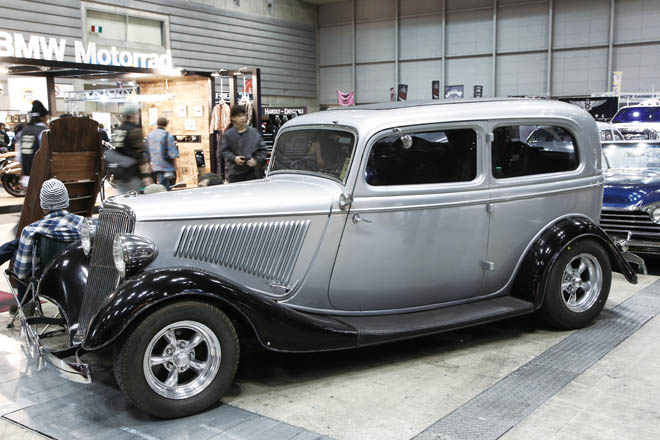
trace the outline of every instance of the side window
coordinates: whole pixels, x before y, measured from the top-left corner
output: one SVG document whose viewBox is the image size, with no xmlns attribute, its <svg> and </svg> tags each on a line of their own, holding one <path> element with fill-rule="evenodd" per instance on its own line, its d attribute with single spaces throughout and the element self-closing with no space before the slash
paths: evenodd
<svg viewBox="0 0 660 440">
<path fill-rule="evenodd" d="M 572 134 L 562 127 L 554 126 L 505 126 L 494 129 L 494 140 L 492 144 L 492 170 L 494 177 L 499 179 L 531 175 L 571 171 L 577 169 L 579 163 L 576 143 Z"/>
<path fill-rule="evenodd" d="M 376 186 L 408 185 L 473 181 L 476 177 L 477 171 L 476 132 L 472 129 L 455 129 L 451 130 L 411 133 L 403 135 L 396 134 L 380 139 L 374 144 L 370 153 L 366 171 L 366 180 L 369 185 Z"/>
</svg>

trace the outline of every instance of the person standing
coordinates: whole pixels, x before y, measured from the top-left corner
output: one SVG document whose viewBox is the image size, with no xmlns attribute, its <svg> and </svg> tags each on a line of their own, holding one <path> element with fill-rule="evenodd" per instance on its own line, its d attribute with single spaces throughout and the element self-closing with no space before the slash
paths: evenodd
<svg viewBox="0 0 660 440">
<path fill-rule="evenodd" d="M 32 105 L 32 109 L 30 113 L 30 123 L 21 130 L 19 139 L 16 143 L 18 152 L 17 158 L 22 164 L 23 175 L 21 179 L 21 184 L 27 188 L 34 158 L 41 145 L 43 132 L 48 129 L 48 121 L 51 114 L 40 101 L 35 100 Z"/>
<path fill-rule="evenodd" d="M 177 165 L 176 159 L 179 158 L 179 151 L 173 136 L 166 130 L 168 123 L 166 118 L 160 117 L 157 121 L 157 129 L 147 136 L 147 148 L 153 172 L 156 173 L 156 177 L 157 183 L 162 185 L 169 191 L 176 181 Z"/>
<path fill-rule="evenodd" d="M 223 158 L 229 163 L 227 179 L 229 183 L 246 181 L 256 179 L 261 177 L 261 170 L 265 163 L 267 155 L 267 147 L 259 132 L 254 128 L 248 126 L 248 117 L 246 108 L 241 105 L 235 105 L 231 107 L 230 116 L 232 123 L 232 127 L 225 131 L 222 141 L 221 153 Z"/>
<path fill-rule="evenodd" d="M 7 135 L 6 127 L 4 123 L 0 123 L 0 148 L 9 148 L 10 146 L 10 138 L 8 134 Z"/>
<path fill-rule="evenodd" d="M 139 192 L 141 185 L 145 186 L 151 183 L 149 177 L 147 156 L 145 150 L 142 130 L 139 124 L 138 108 L 134 106 L 127 106 L 122 113 L 122 124 L 113 131 L 112 142 L 114 149 L 106 152 L 106 160 L 108 164 L 108 170 L 113 174 L 118 193 L 122 194 L 131 191 Z"/>
</svg>

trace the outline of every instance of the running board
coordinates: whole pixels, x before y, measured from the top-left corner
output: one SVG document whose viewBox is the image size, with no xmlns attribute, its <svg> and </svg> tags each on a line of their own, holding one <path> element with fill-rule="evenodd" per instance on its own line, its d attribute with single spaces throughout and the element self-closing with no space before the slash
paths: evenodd
<svg viewBox="0 0 660 440">
<path fill-rule="evenodd" d="M 532 313 L 534 310 L 533 303 L 509 296 L 479 301 L 440 309 L 396 315 L 333 317 L 337 320 L 354 327 L 358 333 L 358 347 L 383 343 L 453 330 Z"/>
</svg>

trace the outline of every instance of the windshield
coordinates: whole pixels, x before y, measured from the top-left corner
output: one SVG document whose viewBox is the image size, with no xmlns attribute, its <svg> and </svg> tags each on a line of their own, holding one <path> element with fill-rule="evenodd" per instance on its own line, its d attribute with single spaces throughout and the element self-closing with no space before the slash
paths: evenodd
<svg viewBox="0 0 660 440">
<path fill-rule="evenodd" d="M 285 171 L 299 171 L 325 175 L 344 182 L 348 172 L 355 145 L 355 135 L 349 132 L 335 129 L 313 129 L 290 130 L 280 136 L 273 150 L 272 164 L 270 172 Z"/>
<path fill-rule="evenodd" d="M 630 107 L 621 109 L 612 120 L 613 123 L 645 122 L 660 122 L 660 107 L 651 107 L 637 106 L 635 107 Z"/>
<path fill-rule="evenodd" d="M 660 170 L 660 143 L 649 143 L 635 142 L 627 144 L 613 144 L 603 145 L 602 151 L 607 161 L 608 168 L 631 169 L 656 169 Z"/>
</svg>

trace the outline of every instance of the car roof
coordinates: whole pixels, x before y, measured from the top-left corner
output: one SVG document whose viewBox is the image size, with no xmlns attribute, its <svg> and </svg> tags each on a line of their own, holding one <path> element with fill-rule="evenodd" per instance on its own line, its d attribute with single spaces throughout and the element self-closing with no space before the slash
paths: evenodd
<svg viewBox="0 0 660 440">
<path fill-rule="evenodd" d="M 283 128 L 287 129 L 303 125 L 331 125 L 355 127 L 361 132 L 371 132 L 388 128 L 411 125 L 501 119 L 528 119 L 561 118 L 574 120 L 577 124 L 593 123 L 593 118 L 583 109 L 575 105 L 554 100 L 514 98 L 490 98 L 486 99 L 443 100 L 392 102 L 342 108 L 312 113 L 295 118 L 287 123 Z"/>
</svg>

